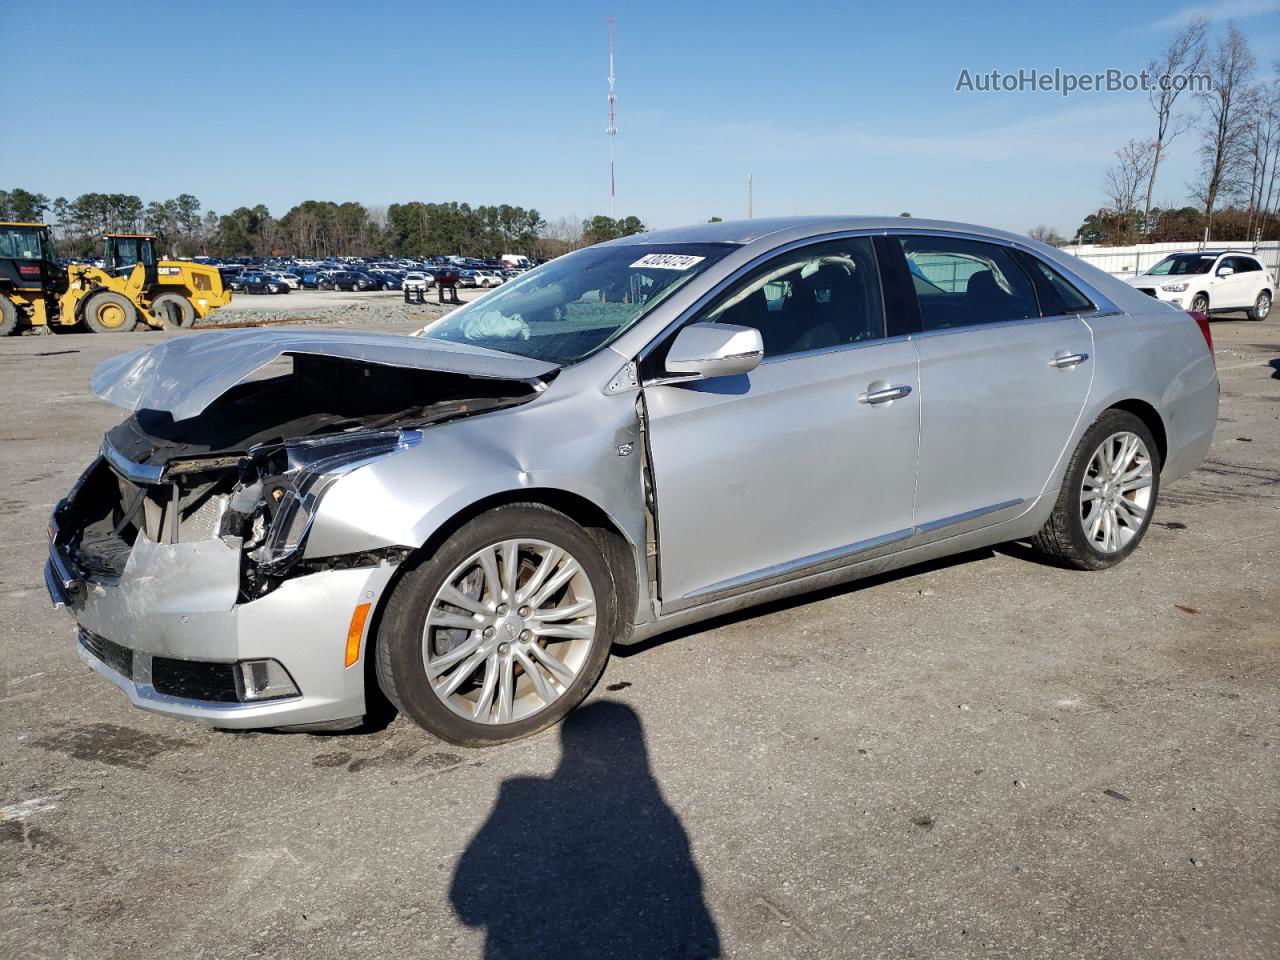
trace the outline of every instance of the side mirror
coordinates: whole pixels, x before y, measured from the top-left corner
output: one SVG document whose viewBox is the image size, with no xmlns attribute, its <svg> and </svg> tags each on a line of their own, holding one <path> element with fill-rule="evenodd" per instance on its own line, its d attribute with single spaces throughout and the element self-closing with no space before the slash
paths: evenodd
<svg viewBox="0 0 1280 960">
<path fill-rule="evenodd" d="M 746 373 L 755 368 L 763 359 L 764 351 L 760 330 L 754 328 L 728 324 L 701 322 L 687 325 L 675 336 L 664 365 L 668 373 L 705 379 Z"/>
<path fill-rule="evenodd" d="M 1235 271 L 1232 267 L 1222 266 L 1217 271 L 1217 276 L 1224 278 L 1233 275 Z"/>
</svg>

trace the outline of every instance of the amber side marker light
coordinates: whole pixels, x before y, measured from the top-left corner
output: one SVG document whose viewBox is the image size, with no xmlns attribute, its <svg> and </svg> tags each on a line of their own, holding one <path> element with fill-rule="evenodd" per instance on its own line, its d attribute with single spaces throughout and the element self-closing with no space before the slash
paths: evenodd
<svg viewBox="0 0 1280 960">
<path fill-rule="evenodd" d="M 347 636 L 345 659 L 345 666 L 349 668 L 355 664 L 360 657 L 361 642 L 365 626 L 371 607 L 371 603 L 363 603 L 355 607 L 351 620 Z"/>
</svg>

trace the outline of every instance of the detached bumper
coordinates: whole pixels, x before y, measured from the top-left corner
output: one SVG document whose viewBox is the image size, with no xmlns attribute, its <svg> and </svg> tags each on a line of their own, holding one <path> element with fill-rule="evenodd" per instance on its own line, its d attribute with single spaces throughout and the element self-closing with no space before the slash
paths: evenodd
<svg viewBox="0 0 1280 960">
<path fill-rule="evenodd" d="M 80 579 L 54 536 L 46 569 L 46 582 L 53 604 L 67 608 L 77 621 L 77 652 L 94 670 L 118 686 L 135 706 L 155 712 L 225 728 L 252 728 L 327 723 L 361 717 L 365 712 L 365 655 L 368 637 L 362 637 L 359 658 L 349 668 L 345 663 L 348 630 L 357 604 L 376 603 L 396 569 L 392 564 L 321 572 L 288 580 L 261 599 L 238 604 L 239 552 L 218 539 L 161 546 L 139 537 L 119 579 Z M 281 699 L 241 702 L 228 693 L 226 678 L 245 660 L 276 660 L 288 673 L 300 694 Z"/>
</svg>

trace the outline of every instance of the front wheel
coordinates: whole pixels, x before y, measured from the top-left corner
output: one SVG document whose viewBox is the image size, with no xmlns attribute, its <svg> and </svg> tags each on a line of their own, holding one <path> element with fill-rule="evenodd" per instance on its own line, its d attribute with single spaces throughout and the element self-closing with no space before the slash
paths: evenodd
<svg viewBox="0 0 1280 960">
<path fill-rule="evenodd" d="M 1120 409 L 1107 410 L 1084 434 L 1070 462 L 1052 515 L 1031 543 L 1037 553 L 1062 564 L 1084 570 L 1101 570 L 1119 563 L 1136 549 L 1149 527 L 1158 496 L 1160 465 L 1158 449 L 1148 428 L 1136 415 Z"/>
<path fill-rule="evenodd" d="M 1249 312 L 1250 318 L 1257 321 L 1265 320 L 1270 312 L 1272 304 L 1272 298 L 1270 293 L 1264 290 L 1258 294 L 1253 307 Z"/>
<path fill-rule="evenodd" d="M 99 333 L 120 333 L 132 331 L 136 327 L 138 316 L 135 305 L 127 298 L 115 292 L 100 292 L 92 295 L 84 307 L 84 318 L 87 325 L 92 331 Z"/>
<path fill-rule="evenodd" d="M 613 578 L 602 550 L 588 533 L 563 514 L 539 504 L 518 504 L 497 508 L 466 523 L 432 556 L 422 559 L 404 574 L 389 602 L 379 632 L 376 659 L 378 682 L 389 699 L 415 722 L 441 739 L 466 746 L 485 746 L 522 738 L 555 724 L 586 697 L 605 668 L 615 628 L 616 607 Z"/>
<path fill-rule="evenodd" d="M 1207 315 L 1209 307 L 1209 301 L 1207 295 L 1201 293 L 1194 296 L 1189 307 L 1189 311 L 1201 313 Z"/>
<path fill-rule="evenodd" d="M 14 303 L 6 296 L 0 293 L 0 336 L 8 336 L 16 331 L 18 324 L 18 310 Z"/>
</svg>

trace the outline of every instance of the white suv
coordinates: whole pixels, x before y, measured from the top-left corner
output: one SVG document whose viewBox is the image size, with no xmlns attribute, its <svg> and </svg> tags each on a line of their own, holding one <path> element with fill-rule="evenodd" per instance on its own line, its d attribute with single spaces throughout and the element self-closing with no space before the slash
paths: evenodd
<svg viewBox="0 0 1280 960">
<path fill-rule="evenodd" d="M 1209 314 L 1233 311 L 1246 311 L 1253 320 L 1264 320 L 1269 313 L 1276 287 L 1275 279 L 1254 256 L 1233 251 L 1205 251 L 1193 253 L 1179 253 L 1168 256 L 1141 275 L 1127 278 L 1126 282 L 1153 297 L 1190 311 Z"/>
<path fill-rule="evenodd" d="M 433 285 L 433 279 L 430 275 L 423 272 L 415 271 L 405 273 L 402 283 L 402 289 L 410 290 L 418 289 L 425 290 L 429 288 Z"/>
</svg>

